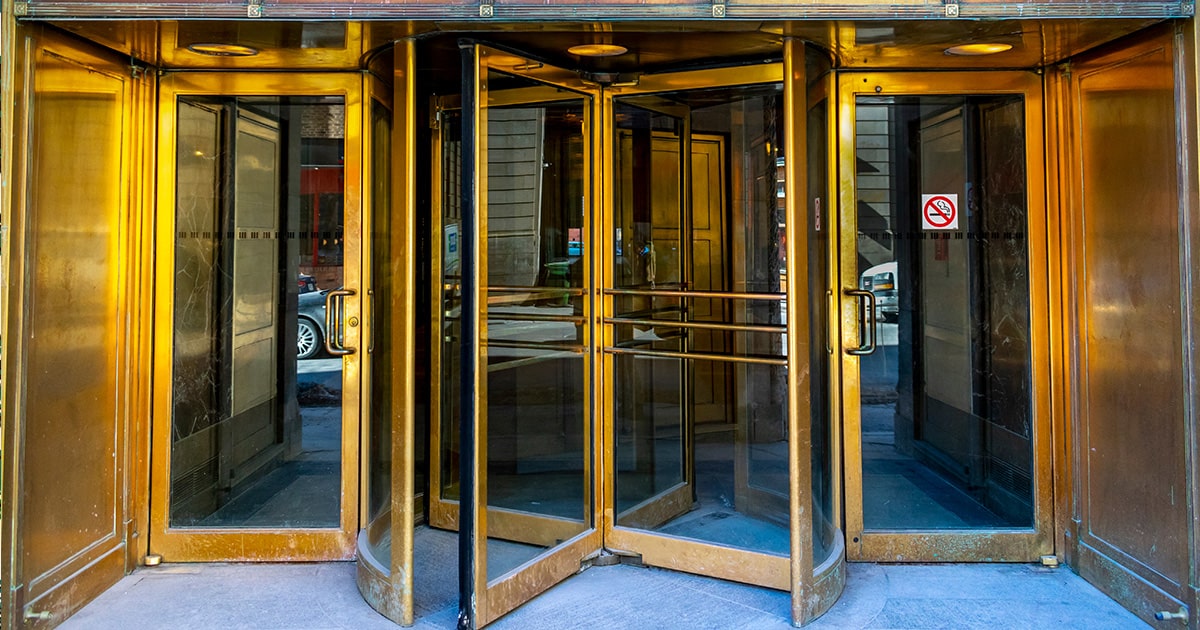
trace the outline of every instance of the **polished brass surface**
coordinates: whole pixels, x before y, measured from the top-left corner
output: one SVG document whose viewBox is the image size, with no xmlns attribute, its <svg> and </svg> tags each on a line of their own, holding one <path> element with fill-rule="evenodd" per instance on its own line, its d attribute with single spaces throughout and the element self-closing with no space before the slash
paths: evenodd
<svg viewBox="0 0 1200 630">
<path fill-rule="evenodd" d="M 1079 521 L 1076 564 L 1079 572 L 1150 623 L 1156 611 L 1194 607 L 1195 506 L 1179 498 L 1196 484 L 1189 480 L 1189 457 L 1195 458 L 1195 411 L 1188 412 L 1191 374 L 1185 354 L 1193 351 L 1194 315 L 1190 295 L 1194 262 L 1182 269 L 1179 264 L 1195 241 L 1195 113 L 1194 54 L 1175 29 L 1162 28 L 1126 45 L 1075 62 L 1070 69 L 1070 126 L 1063 145 L 1072 165 L 1071 241 L 1065 253 L 1080 278 L 1068 290 L 1075 306 L 1070 336 L 1077 361 L 1073 454 L 1078 467 L 1075 512 Z M 1125 212 L 1130 203 L 1143 203 L 1153 200 L 1136 218 Z M 1182 114 L 1194 121 L 1181 135 L 1178 116 Z M 1130 437 L 1131 418 L 1137 418 L 1136 438 Z M 1179 108 L 1180 102 L 1189 103 L 1185 115 Z"/>
<path fill-rule="evenodd" d="M 122 60 L 94 46 L 63 37 L 40 26 L 14 28 L 4 24 L 5 95 L 2 115 L 13 136 L 5 138 L 5 279 L 11 286 L 5 324 L 4 446 L 3 547 L 4 626 L 49 627 L 69 615 L 123 576 L 131 535 L 132 439 L 131 418 L 142 408 L 135 397 L 145 391 L 135 384 L 146 368 L 139 353 L 129 351 L 147 338 L 137 299 L 140 286 L 133 267 L 143 251 L 136 208 L 142 197 L 132 191 L 142 182 L 131 140 L 139 136 L 136 108 L 145 88 L 123 71 Z"/>
<path fill-rule="evenodd" d="M 339 508 L 331 528 L 301 527 L 297 528 L 201 527 L 180 528 L 171 526 L 170 483 L 152 484 L 150 500 L 151 519 L 150 548 L 169 562 L 185 560 L 294 560 L 351 559 L 359 523 L 360 370 L 366 353 L 356 353 L 341 358 L 342 381 L 339 470 L 340 487 Z M 160 80 L 159 113 L 159 156 L 176 156 L 177 130 L 175 126 L 177 100 L 205 96 L 319 96 L 340 97 L 345 107 L 344 132 L 344 229 L 342 286 L 359 289 L 363 254 L 360 249 L 364 104 L 362 77 L 352 74 L 307 75 L 212 73 L 171 74 Z M 154 389 L 154 440 L 151 451 L 152 479 L 172 479 L 171 465 L 173 350 L 173 303 L 174 255 L 175 227 L 176 171 L 173 159 L 158 160 L 159 199 L 157 276 L 159 301 L 155 316 L 156 330 Z M 362 340 L 369 338 L 368 325 L 346 326 L 343 341 L 348 347 L 362 347 Z M 345 298 L 345 321 L 363 318 L 363 294 Z"/>
<path fill-rule="evenodd" d="M 11 13 L 12 0 L 0 0 L 0 182 L 5 182 L 5 192 L 0 192 L 0 220 L 11 225 L 14 190 L 13 183 L 14 118 L 19 110 L 14 91 L 16 22 Z M 8 498 L 14 495 L 15 486 L 12 465 L 15 443 L 10 441 L 8 428 L 10 412 L 6 412 L 10 400 L 3 400 L 0 410 L 0 592 L 12 592 L 13 558 L 9 550 L 14 548 L 16 532 L 13 526 L 14 520 L 10 515 L 11 503 Z M 10 337 L 10 308 L 13 302 L 8 283 L 0 283 L 0 342 Z M 14 268 L 21 269 L 12 259 L 14 251 L 23 253 L 22 244 L 14 239 L 9 239 L 9 246 L 0 251 L 0 278 L 7 278 Z M 0 620 L 11 618 L 15 613 L 10 611 L 12 597 L 0 598 Z M 0 378 L 9 373 L 9 354 L 0 351 Z M 0 628 L 8 628 L 1 620 Z"/>
<path fill-rule="evenodd" d="M 389 137 L 383 137 L 384 128 L 365 136 L 367 155 L 384 158 L 373 163 L 366 179 L 378 185 L 364 187 L 372 192 L 363 232 L 372 236 L 371 264 L 364 266 L 364 283 L 378 300 L 372 303 L 366 319 L 373 332 L 368 352 L 379 352 L 368 365 L 363 381 L 370 385 L 365 397 L 371 401 L 371 425 L 363 452 L 372 454 L 368 465 L 388 470 L 364 470 L 364 479 L 370 480 L 364 495 L 370 498 L 358 549 L 358 586 L 365 600 L 383 615 L 405 626 L 414 622 L 414 528 L 423 511 L 416 487 L 423 488 L 428 477 L 418 480 L 416 357 L 412 349 L 417 346 L 416 219 L 416 61 L 414 41 L 404 40 L 396 43 L 393 54 L 376 74 L 382 75 L 390 66 L 390 85 L 374 75 L 365 79 L 371 109 L 388 118 Z"/>
<path fill-rule="evenodd" d="M 846 351 L 861 343 L 861 325 L 856 299 L 841 300 L 842 404 L 846 465 L 845 482 L 847 553 L 851 560 L 904 561 L 1031 561 L 1052 550 L 1054 521 L 1051 466 L 1050 403 L 1051 382 L 1049 329 L 1045 317 L 1031 316 L 1030 359 L 1032 374 L 1032 526 L 1007 529 L 893 531 L 864 528 L 862 421 L 859 402 L 862 398 L 861 359 Z M 1024 99 L 1026 137 L 1025 160 L 1029 274 L 1029 307 L 1032 314 L 1044 313 L 1048 307 L 1049 262 L 1045 239 L 1037 237 L 1047 231 L 1044 207 L 1045 175 L 1043 145 L 1037 130 L 1042 129 L 1043 100 L 1039 78 L 1029 73 L 999 72 L 993 74 L 937 73 L 843 73 L 839 80 L 839 126 L 841 208 L 858 207 L 855 141 L 856 104 L 859 95 L 1018 94 Z M 855 213 L 844 212 L 841 218 L 841 290 L 856 290 L 859 286 Z"/>
<path fill-rule="evenodd" d="M 787 233 L 786 248 L 787 304 L 796 306 L 787 309 L 787 359 L 789 375 L 787 420 L 788 432 L 789 491 L 790 531 L 790 562 L 792 619 L 797 625 L 808 622 L 819 606 L 813 606 L 812 585 L 814 578 L 814 519 L 796 517 L 813 511 L 811 381 L 813 369 L 807 363 L 810 357 L 809 346 L 812 340 L 809 308 L 804 308 L 812 298 L 807 267 L 810 260 L 809 247 L 814 246 L 809 231 L 809 181 L 806 175 L 808 160 L 797 159 L 802 155 L 808 156 L 808 82 L 805 45 L 790 37 L 785 43 L 788 49 L 784 61 L 784 152 L 787 170 L 783 179 Z"/>
</svg>

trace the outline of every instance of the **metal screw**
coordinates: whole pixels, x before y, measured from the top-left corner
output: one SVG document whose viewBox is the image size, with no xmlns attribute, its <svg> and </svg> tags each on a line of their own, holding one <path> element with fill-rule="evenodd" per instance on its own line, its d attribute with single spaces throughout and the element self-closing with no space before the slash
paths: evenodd
<svg viewBox="0 0 1200 630">
<path fill-rule="evenodd" d="M 1156 620 L 1180 620 L 1186 623 L 1188 619 L 1188 614 L 1186 608 L 1181 606 L 1177 612 L 1162 611 L 1156 612 L 1154 616 Z"/>
</svg>

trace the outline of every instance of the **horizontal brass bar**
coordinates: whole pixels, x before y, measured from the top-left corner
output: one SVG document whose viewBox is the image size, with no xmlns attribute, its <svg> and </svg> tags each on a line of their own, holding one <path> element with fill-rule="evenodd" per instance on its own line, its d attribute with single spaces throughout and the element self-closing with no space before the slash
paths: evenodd
<svg viewBox="0 0 1200 630">
<path fill-rule="evenodd" d="M 783 357 L 770 357 L 747 355 L 732 355 L 675 351 L 644 350 L 616 347 L 605 347 L 604 352 L 611 354 L 618 354 L 664 358 L 674 358 L 698 360 L 706 360 L 722 362 L 773 365 L 787 366 L 787 359 Z"/>
<path fill-rule="evenodd" d="M 666 290 L 616 289 L 605 289 L 603 294 L 614 296 L 672 297 L 679 298 L 706 299 L 754 300 L 773 301 L 786 301 L 786 293 L 759 293 L 737 292 L 701 291 L 681 290 Z"/>
<path fill-rule="evenodd" d="M 784 325 L 763 325 L 709 322 L 697 322 L 693 321 L 687 322 L 666 320 L 640 319 L 617 317 L 615 318 L 604 318 L 604 323 L 618 325 L 632 325 L 655 326 L 741 332 L 753 332 L 785 334 L 788 328 Z"/>
</svg>

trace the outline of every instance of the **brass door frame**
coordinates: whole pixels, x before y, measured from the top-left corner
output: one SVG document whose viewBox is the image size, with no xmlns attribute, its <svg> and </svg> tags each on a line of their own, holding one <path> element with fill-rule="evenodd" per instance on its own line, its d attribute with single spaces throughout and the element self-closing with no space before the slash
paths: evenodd
<svg viewBox="0 0 1200 630">
<path fill-rule="evenodd" d="M 150 551 L 169 561 L 235 561 L 343 560 L 353 558 L 360 513 L 360 418 L 366 415 L 360 408 L 361 377 L 367 353 L 358 351 L 342 358 L 343 379 L 341 453 L 341 511 L 339 528 L 170 528 L 169 511 L 172 407 L 174 247 L 176 124 L 176 104 L 180 96 L 343 96 L 345 107 L 344 221 L 345 245 L 344 285 L 359 288 L 366 254 L 362 249 L 363 106 L 363 76 L 349 73 L 330 74 L 189 72 L 168 74 L 159 81 L 158 214 L 156 276 L 157 307 L 155 317 L 153 420 L 155 426 L 151 444 Z M 369 338 L 368 322 L 360 326 L 345 326 L 345 346 L 364 349 L 362 340 Z M 344 317 L 363 319 L 362 292 L 345 300 Z"/>
<path fill-rule="evenodd" d="M 1048 236 L 1051 224 L 1046 212 L 1046 162 L 1043 133 L 1043 87 L 1040 77 L 1031 72 L 998 71 L 994 72 L 849 72 L 838 75 L 838 174 L 842 213 L 840 218 L 839 303 L 843 423 L 845 525 L 848 559 L 858 561 L 968 562 L 975 561 L 1033 561 L 1054 551 L 1054 520 L 1051 419 L 1053 375 L 1049 321 L 1050 295 L 1050 270 Z M 861 345 L 858 302 L 844 293 L 858 288 L 857 252 L 856 105 L 858 96 L 961 95 L 1010 94 L 1023 96 L 1025 112 L 1029 275 L 1030 302 L 1034 494 L 1033 527 L 1008 529 L 864 531 L 860 396 L 861 390 L 860 359 L 846 352 Z"/>
</svg>

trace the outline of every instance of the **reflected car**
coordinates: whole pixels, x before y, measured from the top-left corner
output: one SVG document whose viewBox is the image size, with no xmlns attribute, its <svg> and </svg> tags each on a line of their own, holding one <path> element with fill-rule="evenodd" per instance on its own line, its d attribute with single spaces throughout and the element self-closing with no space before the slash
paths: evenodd
<svg viewBox="0 0 1200 630">
<path fill-rule="evenodd" d="M 875 297 L 877 318 L 884 321 L 898 321 L 899 306 L 898 295 L 898 270 L 896 261 L 890 261 L 869 268 L 860 275 L 860 289 L 872 292 Z"/>
<path fill-rule="evenodd" d="M 304 294 L 318 291 L 317 285 L 313 276 L 299 272 L 298 277 L 298 294 Z"/>
<path fill-rule="evenodd" d="M 324 354 L 324 342 L 326 334 L 325 323 L 325 305 L 327 290 L 320 291 L 312 291 L 298 295 L 297 324 L 297 359 L 303 359 L 316 358 Z"/>
</svg>

